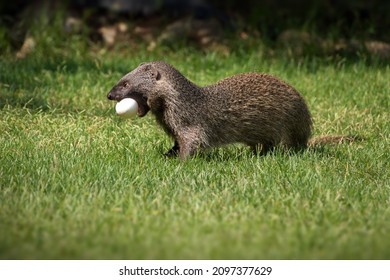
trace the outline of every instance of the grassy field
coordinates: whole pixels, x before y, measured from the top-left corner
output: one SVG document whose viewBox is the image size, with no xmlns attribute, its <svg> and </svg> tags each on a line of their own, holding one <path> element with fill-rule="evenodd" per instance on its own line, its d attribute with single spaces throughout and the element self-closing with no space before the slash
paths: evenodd
<svg viewBox="0 0 390 280">
<path fill-rule="evenodd" d="M 351 61 L 340 59 L 330 62 L 324 58 L 267 57 L 260 49 L 232 52 L 230 56 L 187 49 L 174 50 L 94 53 L 73 47 L 67 50 L 38 50 L 26 59 L 16 61 L 9 53 L 0 58 L 0 259 L 298 259 L 390 259 L 390 176 L 389 126 L 390 68 L 382 63 L 369 63 L 365 60 Z M 106 94 L 120 77 L 143 61 L 163 59 L 173 64 L 194 82 L 204 85 L 238 72 L 259 71 L 274 74 L 294 85 L 305 97 L 314 118 L 314 135 L 343 134 L 360 135 L 364 141 L 308 150 L 300 154 L 275 153 L 264 157 L 253 156 L 247 148 L 239 145 L 222 148 L 184 162 L 164 158 L 163 154 L 173 143 L 156 124 L 152 115 L 123 121 L 114 114 L 114 104 L 106 99 Z"/>
</svg>

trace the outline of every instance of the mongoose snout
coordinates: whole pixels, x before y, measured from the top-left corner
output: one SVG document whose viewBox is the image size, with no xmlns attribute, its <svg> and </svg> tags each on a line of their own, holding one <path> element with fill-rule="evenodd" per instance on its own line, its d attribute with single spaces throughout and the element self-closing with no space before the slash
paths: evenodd
<svg viewBox="0 0 390 280">
<path fill-rule="evenodd" d="M 138 116 L 145 116 L 149 110 L 154 114 L 159 125 L 173 138 L 175 143 L 172 149 L 168 151 L 168 155 L 179 155 L 182 160 L 200 150 L 232 143 L 243 143 L 249 145 L 253 151 L 265 154 L 278 145 L 290 149 L 301 149 L 307 147 L 312 127 L 312 120 L 307 106 L 302 96 L 291 86 L 277 78 L 268 74 L 258 73 L 247 73 L 235 75 L 221 80 L 214 84 L 202 87 L 198 86 L 190 81 L 172 66 L 162 61 L 143 63 L 120 79 L 108 95 L 109 99 L 119 101 L 124 98 L 129 97 L 135 99 L 139 106 Z"/>
<path fill-rule="evenodd" d="M 153 81 L 153 77 L 151 75 L 150 67 L 145 64 L 142 68 L 142 63 L 140 66 L 120 79 L 117 83 L 111 90 L 106 97 L 110 100 L 120 101 L 125 98 L 131 98 L 135 100 L 138 104 L 138 116 L 142 117 L 146 115 L 150 109 L 147 101 L 148 99 L 148 89 Z M 144 87 L 146 83 L 147 87 Z"/>
</svg>

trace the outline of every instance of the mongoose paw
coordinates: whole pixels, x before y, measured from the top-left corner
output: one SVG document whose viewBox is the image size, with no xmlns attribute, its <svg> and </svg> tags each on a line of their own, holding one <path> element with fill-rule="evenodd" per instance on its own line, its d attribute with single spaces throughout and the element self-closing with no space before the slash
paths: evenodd
<svg viewBox="0 0 390 280">
<path fill-rule="evenodd" d="M 179 149 L 180 151 L 178 143 L 175 140 L 175 143 L 173 147 L 164 154 L 164 156 L 169 157 L 177 157 L 179 154 Z"/>
<path fill-rule="evenodd" d="M 165 154 L 164 152 L 164 156 L 171 158 L 173 157 L 177 157 L 179 155 L 179 151 L 172 148 L 173 149 L 168 150 Z"/>
</svg>

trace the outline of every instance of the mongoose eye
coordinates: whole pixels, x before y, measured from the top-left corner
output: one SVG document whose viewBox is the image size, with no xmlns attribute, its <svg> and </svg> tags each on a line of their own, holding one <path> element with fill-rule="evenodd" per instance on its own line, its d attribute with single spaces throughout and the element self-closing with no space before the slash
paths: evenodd
<svg viewBox="0 0 390 280">
<path fill-rule="evenodd" d="M 129 83 L 128 82 L 124 82 L 123 85 L 123 87 L 128 88 L 129 87 Z"/>
</svg>

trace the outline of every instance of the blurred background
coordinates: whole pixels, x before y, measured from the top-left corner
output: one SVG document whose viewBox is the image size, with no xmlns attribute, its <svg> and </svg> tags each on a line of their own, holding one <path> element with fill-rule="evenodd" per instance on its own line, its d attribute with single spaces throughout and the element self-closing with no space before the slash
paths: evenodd
<svg viewBox="0 0 390 280">
<path fill-rule="evenodd" d="M 0 49 L 2 53 L 14 54 L 19 58 L 25 57 L 37 47 L 61 46 L 66 48 L 66 41 L 71 40 L 81 42 L 83 46 L 90 48 L 123 48 L 129 50 L 146 49 L 151 52 L 161 47 L 189 46 L 208 51 L 215 51 L 228 54 L 236 49 L 238 45 L 265 44 L 268 54 L 272 55 L 274 50 L 281 49 L 292 56 L 311 55 L 332 56 L 336 55 L 353 56 L 364 53 L 376 56 L 385 60 L 390 59 L 390 0 L 351 0 L 347 1 L 329 0 L 302 0 L 298 1 L 288 0 L 228 0 L 224 1 L 210 0 L 81 0 L 55 1 L 37 0 L 33 1 L 21 0 L 1 1 L 0 8 Z"/>
</svg>

